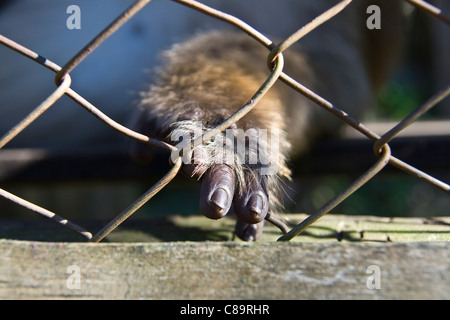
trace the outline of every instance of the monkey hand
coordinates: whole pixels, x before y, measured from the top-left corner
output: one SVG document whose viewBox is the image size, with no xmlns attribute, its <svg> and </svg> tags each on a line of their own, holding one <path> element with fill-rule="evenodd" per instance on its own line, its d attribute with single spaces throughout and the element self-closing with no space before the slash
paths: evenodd
<svg viewBox="0 0 450 320">
<path fill-rule="evenodd" d="M 212 127 L 203 125 L 202 121 L 192 120 L 202 113 L 191 109 L 191 113 L 185 115 L 187 120 L 179 120 L 172 123 L 166 140 L 175 146 L 177 151 L 171 154 L 171 159 L 174 163 L 181 155 L 182 159 L 182 172 L 186 175 L 201 182 L 200 197 L 200 210 L 207 217 L 211 219 L 219 219 L 231 212 L 235 213 L 236 219 L 235 234 L 241 239 L 247 241 L 255 241 L 261 236 L 265 218 L 269 211 L 278 205 L 278 194 L 280 182 L 280 175 L 288 176 L 289 172 L 285 165 L 279 149 L 284 140 L 280 138 L 278 131 L 253 128 L 243 129 L 234 124 L 224 131 L 204 142 L 204 136 Z M 139 144 L 134 154 L 142 156 L 144 151 L 149 152 L 145 145 Z"/>
<path fill-rule="evenodd" d="M 256 240 L 261 235 L 265 218 L 270 208 L 269 196 L 274 197 L 279 181 L 278 161 L 280 157 L 278 150 L 280 141 L 277 131 L 272 131 L 268 134 L 267 130 L 250 128 L 245 131 L 234 124 L 229 128 L 207 141 L 203 141 L 202 136 L 209 128 L 203 128 L 201 121 L 186 120 L 173 123 L 170 138 L 172 142 L 179 142 L 176 146 L 179 151 L 172 154 L 174 160 L 182 154 L 183 160 L 183 172 L 187 175 L 201 181 L 200 202 L 200 209 L 205 216 L 212 219 L 218 219 L 223 217 L 229 212 L 233 210 L 237 218 L 235 231 L 238 237 L 246 241 Z M 275 197 L 271 202 L 277 202 Z"/>
<path fill-rule="evenodd" d="M 281 176 L 289 177 L 290 173 L 285 164 L 284 157 L 289 151 L 289 144 L 285 136 L 284 111 L 281 95 L 275 90 L 271 90 L 250 112 L 237 122 L 213 137 L 207 133 L 233 114 L 252 96 L 267 77 L 261 66 L 265 66 L 267 51 L 256 43 L 248 42 L 248 36 L 234 33 L 212 33 L 200 35 L 189 41 L 175 46 L 163 54 L 166 64 L 155 76 L 154 81 L 146 91 L 142 92 L 139 111 L 136 115 L 133 126 L 137 131 L 159 139 L 163 139 L 176 147 L 177 151 L 172 153 L 171 158 L 173 162 L 181 156 L 183 157 L 182 171 L 187 175 L 201 182 L 200 201 L 200 209 L 205 216 L 212 219 L 223 218 L 229 211 L 234 211 L 237 219 L 235 231 L 238 237 L 247 241 L 254 241 L 261 235 L 265 216 L 278 205 Z M 248 59 L 243 58 L 243 54 L 248 55 Z"/>
</svg>

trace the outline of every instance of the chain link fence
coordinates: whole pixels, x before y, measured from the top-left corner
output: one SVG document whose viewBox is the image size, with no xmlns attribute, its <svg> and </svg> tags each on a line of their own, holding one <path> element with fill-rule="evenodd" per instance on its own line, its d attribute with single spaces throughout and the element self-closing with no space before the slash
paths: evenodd
<svg viewBox="0 0 450 320">
<path fill-rule="evenodd" d="M 279 227 L 283 234 L 278 241 L 291 240 L 312 224 L 330 211 L 373 178 L 389 164 L 445 192 L 450 194 L 450 185 L 420 170 L 392 155 L 389 143 L 411 124 L 441 101 L 450 95 L 450 86 L 448 85 L 427 100 L 419 107 L 383 134 L 379 135 L 345 112 L 345 106 L 336 106 L 290 77 L 283 72 L 283 52 L 310 33 L 314 34 L 314 29 L 323 24 L 346 8 L 353 0 L 341 1 L 299 29 L 277 45 L 264 35 L 240 19 L 193 0 L 172 0 L 175 2 L 239 28 L 268 49 L 268 66 L 271 72 L 267 79 L 244 106 L 223 123 L 205 133 L 194 145 L 212 138 L 239 120 L 251 110 L 258 107 L 258 103 L 277 81 L 281 81 L 309 99 L 372 141 L 374 153 L 378 156 L 378 160 L 347 187 L 299 224 L 290 229 L 282 222 L 269 213 L 266 219 Z M 145 6 L 151 1 L 149 0 L 138 0 L 93 39 L 62 67 L 48 59 L 0 34 L 0 43 L 54 72 L 55 76 L 54 80 L 57 88 L 37 107 L 0 139 L 0 149 L 13 139 L 54 105 L 65 94 L 88 111 L 101 122 L 129 138 L 162 150 L 168 153 L 168 157 L 178 150 L 174 146 L 138 133 L 115 121 L 71 88 L 71 72 L 94 50 Z M 171 166 L 170 170 L 156 183 L 99 231 L 93 234 L 82 227 L 48 210 L 15 195 L 0 188 L 0 196 L 28 209 L 84 236 L 88 241 L 99 242 L 147 202 L 170 182 L 179 173 L 183 159 L 179 157 Z M 424 11 L 446 26 L 450 25 L 450 19 L 438 8 L 424 1 L 418 0 L 403 0 Z"/>
</svg>

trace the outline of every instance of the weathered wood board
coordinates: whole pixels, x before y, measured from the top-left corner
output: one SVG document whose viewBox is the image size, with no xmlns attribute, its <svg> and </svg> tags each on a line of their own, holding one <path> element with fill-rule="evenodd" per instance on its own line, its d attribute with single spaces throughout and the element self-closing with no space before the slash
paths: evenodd
<svg viewBox="0 0 450 320">
<path fill-rule="evenodd" d="M 264 243 L 256 244 L 204 242 L 144 243 L 103 243 L 98 245 L 81 243 L 50 243 L 2 240 L 0 244 L 0 299 L 64 299 L 68 298 L 105 299 L 448 299 L 450 295 L 450 256 L 447 243 L 281 243 Z M 370 265 L 379 268 L 379 289 L 370 289 L 367 282 L 374 283 L 369 277 L 374 275 Z M 74 285 L 74 276 L 77 269 L 79 273 L 79 290 Z"/>
<path fill-rule="evenodd" d="M 0 299 L 446 299 L 450 298 L 450 253 L 448 240 L 450 229 L 447 217 L 435 220 L 409 219 L 389 219 L 370 217 L 350 217 L 329 215 L 307 230 L 305 234 L 288 243 L 277 243 L 273 241 L 280 236 L 279 230 L 269 227 L 263 240 L 257 243 L 230 242 L 230 228 L 233 220 L 209 221 L 201 217 L 175 217 L 159 222 L 153 230 L 141 221 L 130 221 L 109 236 L 107 241 L 99 244 L 85 243 L 75 239 L 38 241 L 31 241 L 33 234 L 24 230 L 14 238 L 11 232 L 21 229 L 13 223 L 0 223 Z M 39 225 L 34 222 L 27 227 L 33 226 L 35 239 L 39 236 Z M 179 239 L 195 235 L 199 236 L 183 241 Z M 297 220 L 305 217 L 296 215 L 290 219 Z"/>
</svg>

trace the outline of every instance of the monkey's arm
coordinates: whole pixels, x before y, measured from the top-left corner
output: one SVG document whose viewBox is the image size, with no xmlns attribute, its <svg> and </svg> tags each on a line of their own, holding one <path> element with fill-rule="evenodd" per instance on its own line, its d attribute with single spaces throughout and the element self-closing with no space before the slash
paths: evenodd
<svg viewBox="0 0 450 320">
<path fill-rule="evenodd" d="M 291 175 L 286 165 L 287 155 L 302 153 L 319 134 L 335 134 L 341 122 L 295 91 L 281 83 L 277 83 L 247 115 L 213 139 L 195 147 L 194 151 L 185 153 L 183 171 L 191 177 L 201 180 L 200 208 L 204 215 L 213 219 L 221 218 L 233 207 L 238 219 L 236 230 L 238 236 L 245 240 L 256 239 L 261 232 L 264 219 L 269 210 L 274 210 L 280 203 L 281 179 Z M 177 145 L 191 141 L 228 118 L 251 98 L 269 75 L 266 65 L 268 50 L 243 33 L 211 32 L 174 46 L 164 54 L 165 64 L 156 75 L 154 83 L 142 95 L 137 130 Z M 315 36 L 302 39 L 298 46 L 292 47 L 283 53 L 285 60 L 284 71 L 302 84 L 353 116 L 359 117 L 372 100 L 374 77 L 367 65 L 367 58 L 365 54 L 372 46 L 364 40 L 367 31 L 356 22 L 361 20 L 361 11 L 357 7 L 342 13 L 325 27 L 315 30 Z M 384 70 L 387 61 L 375 61 L 378 70 Z"/>
<path fill-rule="evenodd" d="M 267 50 L 244 34 L 211 32 L 197 37 L 180 45 L 176 45 L 164 55 L 166 62 L 165 66 L 159 70 L 155 81 L 147 91 L 143 92 L 137 122 L 137 130 L 155 137 L 166 140 L 176 145 L 192 140 L 222 122 L 245 104 L 254 94 L 268 76 L 266 65 Z M 249 114 L 210 141 L 196 147 L 193 152 L 184 156 L 183 171 L 191 177 L 201 180 L 200 208 L 204 215 L 213 219 L 221 218 L 233 207 L 238 219 L 236 230 L 237 235 L 244 240 L 255 240 L 261 232 L 264 219 L 269 209 L 279 204 L 280 177 L 289 177 L 290 173 L 285 164 L 285 158 L 290 148 L 285 136 L 284 110 L 278 90 L 274 89 L 269 92 L 255 107 Z M 140 157 L 146 151 L 140 147 L 135 149 Z"/>
</svg>

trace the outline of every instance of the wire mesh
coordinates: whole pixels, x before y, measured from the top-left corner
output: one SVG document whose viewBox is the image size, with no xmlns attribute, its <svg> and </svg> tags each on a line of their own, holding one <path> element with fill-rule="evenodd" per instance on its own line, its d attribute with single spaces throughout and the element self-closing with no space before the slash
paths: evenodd
<svg viewBox="0 0 450 320">
<path fill-rule="evenodd" d="M 321 14 L 277 45 L 264 35 L 240 19 L 196 1 L 190 0 L 172 0 L 175 2 L 235 26 L 259 42 L 268 49 L 267 64 L 271 72 L 266 80 L 247 103 L 229 118 L 194 141 L 193 146 L 206 141 L 229 127 L 258 105 L 259 101 L 277 81 L 282 81 L 295 90 L 309 99 L 373 141 L 373 150 L 379 158 L 371 168 L 363 173 L 344 190 L 299 224 L 291 229 L 273 215 L 268 214 L 266 220 L 278 226 L 283 234 L 278 240 L 282 241 L 291 240 L 313 223 L 331 210 L 378 174 L 388 163 L 450 194 L 449 185 L 393 156 L 388 143 L 407 127 L 442 100 L 450 95 L 450 85 L 433 96 L 384 134 L 380 136 L 341 109 L 287 75 L 283 71 L 283 52 L 297 42 L 346 8 L 353 0 L 343 0 Z M 0 188 L 0 196 L 43 216 L 83 236 L 89 241 L 99 242 L 147 202 L 170 182 L 180 171 L 182 160 L 181 151 L 166 142 L 154 139 L 134 131 L 116 122 L 72 89 L 70 73 L 94 50 L 145 6 L 151 1 L 149 0 L 137 0 L 62 67 L 0 34 L 0 43 L 49 69 L 55 73 L 56 90 L 35 109 L 0 139 L 0 150 L 28 126 L 35 121 L 50 108 L 64 95 L 68 96 L 106 125 L 132 139 L 170 153 L 174 151 L 180 155 L 176 161 L 172 161 L 172 168 L 157 183 L 94 235 L 77 225 L 46 209 L 18 197 Z M 450 19 L 438 8 L 422 0 L 403 0 L 428 13 L 445 24 L 450 25 Z"/>
</svg>

